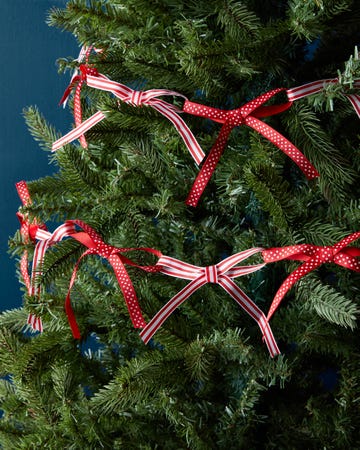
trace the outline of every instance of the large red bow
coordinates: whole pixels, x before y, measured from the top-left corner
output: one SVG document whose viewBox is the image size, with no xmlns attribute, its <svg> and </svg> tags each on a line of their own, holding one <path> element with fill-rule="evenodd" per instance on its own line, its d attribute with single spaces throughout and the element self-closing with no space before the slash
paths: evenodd
<svg viewBox="0 0 360 450">
<path fill-rule="evenodd" d="M 145 327 L 140 334 L 141 337 L 146 344 L 149 341 L 163 323 L 172 313 L 179 306 L 198 289 L 207 283 L 216 283 L 223 287 L 233 298 L 257 323 L 260 328 L 269 351 L 272 357 L 280 353 L 268 322 L 264 314 L 250 298 L 236 285 L 232 279 L 261 269 L 266 264 L 260 264 L 249 266 L 244 266 L 234 267 L 241 261 L 262 250 L 259 248 L 254 248 L 231 256 L 225 259 L 216 265 L 208 267 L 198 267 L 167 256 L 161 256 L 157 264 L 161 270 L 161 273 L 175 277 L 191 280 L 191 282 L 170 300 L 153 318 Z"/>
<path fill-rule="evenodd" d="M 206 106 L 188 101 L 184 104 L 183 111 L 194 115 L 210 119 L 223 124 L 218 137 L 202 167 L 196 179 L 186 200 L 186 204 L 190 206 L 196 206 L 206 186 L 210 179 L 225 148 L 230 133 L 234 127 L 241 125 L 246 125 L 254 129 L 274 144 L 295 162 L 304 173 L 308 179 L 312 179 L 320 175 L 300 150 L 273 128 L 258 119 L 283 112 L 291 106 L 291 102 L 273 106 L 263 106 L 264 103 L 280 92 L 285 91 L 285 88 L 278 88 L 270 91 L 258 97 L 239 108 L 232 110 L 223 110 L 216 108 Z"/>
<path fill-rule="evenodd" d="M 127 305 L 131 320 L 135 328 L 143 328 L 146 324 L 141 311 L 133 285 L 124 265 L 127 264 L 137 267 L 149 272 L 157 272 L 161 269 L 155 266 L 140 266 L 134 263 L 122 254 L 123 253 L 136 250 L 154 254 L 160 258 L 161 254 L 159 251 L 149 248 L 118 248 L 105 243 L 100 235 L 91 227 L 85 223 L 79 220 L 69 220 L 64 223 L 71 225 L 76 225 L 84 230 L 83 232 L 75 232 L 70 236 L 79 242 L 83 245 L 88 248 L 80 257 L 75 265 L 70 282 L 68 292 L 65 303 L 65 308 L 74 338 L 79 339 L 81 336 L 71 305 L 70 293 L 75 281 L 78 267 L 83 257 L 90 255 L 98 255 L 108 260 L 113 269 Z"/>
<path fill-rule="evenodd" d="M 280 303 L 286 294 L 293 285 L 304 276 L 323 264 L 331 262 L 360 273 L 360 261 L 355 258 L 360 257 L 360 248 L 348 247 L 349 244 L 360 238 L 360 232 L 355 232 L 332 246 L 317 246 L 308 244 L 304 244 L 275 248 L 271 248 L 263 251 L 262 254 L 265 263 L 274 262 L 286 259 L 306 261 L 289 275 L 281 285 L 276 294 L 270 307 L 267 319 L 269 320 L 278 307 Z"/>
</svg>

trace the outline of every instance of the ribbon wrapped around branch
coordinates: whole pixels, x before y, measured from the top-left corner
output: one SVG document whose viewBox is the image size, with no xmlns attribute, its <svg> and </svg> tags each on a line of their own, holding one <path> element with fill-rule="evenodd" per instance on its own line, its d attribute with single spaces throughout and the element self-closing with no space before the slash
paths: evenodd
<svg viewBox="0 0 360 450">
<path fill-rule="evenodd" d="M 275 248 L 271 248 L 263 251 L 262 254 L 265 263 L 275 262 L 282 260 L 297 260 L 306 262 L 301 265 L 287 277 L 278 290 L 269 309 L 267 320 L 271 318 L 286 294 L 297 281 L 324 263 L 328 263 L 332 262 L 353 271 L 360 272 L 360 256 L 360 248 L 352 247 L 348 247 L 348 245 L 360 238 L 360 232 L 356 232 L 351 234 L 332 246 L 317 246 L 309 244 L 304 244 Z"/>
<path fill-rule="evenodd" d="M 234 267 L 240 262 L 263 249 L 259 248 L 254 248 L 236 254 L 225 259 L 216 265 L 207 267 L 198 267 L 167 256 L 161 256 L 157 264 L 155 264 L 161 268 L 160 272 L 170 276 L 191 280 L 189 284 L 186 286 L 167 303 L 153 318 L 144 328 L 140 334 L 143 341 L 147 343 L 170 315 L 177 308 L 198 289 L 207 283 L 215 283 L 220 285 L 257 323 L 260 328 L 269 351 L 272 357 L 280 353 L 268 322 L 264 314 L 257 306 L 234 282 L 233 278 L 248 274 L 261 269 L 266 264 L 260 264 L 249 266 L 244 266 Z"/>
<path fill-rule="evenodd" d="M 333 79 L 323 79 L 312 82 L 296 87 L 286 90 L 289 101 L 293 102 L 304 97 L 321 92 L 327 85 L 332 84 L 338 84 L 340 81 L 337 78 Z M 360 118 L 360 95 L 356 94 L 350 94 L 344 93 L 352 105 L 359 118 Z M 360 80 L 354 80 L 353 86 L 360 89 Z"/>
<path fill-rule="evenodd" d="M 70 293 L 75 281 L 78 268 L 81 261 L 86 255 L 97 255 L 105 259 L 109 262 L 113 269 L 124 297 L 131 320 L 135 328 L 143 328 L 146 324 L 141 311 L 133 285 L 124 265 L 126 264 L 140 268 L 148 272 L 157 272 L 161 269 L 155 265 L 141 266 L 136 264 L 121 253 L 133 251 L 141 251 L 153 254 L 159 257 L 162 255 L 159 251 L 149 248 L 118 248 L 105 243 L 100 235 L 91 227 L 85 223 L 79 220 L 69 220 L 64 223 L 66 224 L 80 227 L 83 231 L 72 233 L 71 237 L 83 245 L 88 248 L 80 257 L 76 263 L 72 274 L 65 303 L 65 308 L 74 338 L 80 339 L 80 333 L 71 304 Z"/>
<path fill-rule="evenodd" d="M 194 183 L 186 200 L 187 205 L 195 207 L 212 175 L 220 158 L 224 151 L 229 136 L 233 128 L 237 126 L 244 125 L 251 127 L 275 145 L 294 161 L 309 180 L 319 176 L 319 174 L 306 157 L 288 140 L 278 132 L 264 122 L 258 119 L 280 113 L 286 110 L 291 106 L 292 102 L 271 106 L 263 106 L 267 101 L 277 94 L 286 90 L 283 88 L 278 88 L 263 94 L 247 103 L 241 107 L 233 110 L 224 110 L 206 106 L 188 101 L 184 104 L 183 111 L 190 114 L 210 119 L 219 123 L 223 124 L 219 134 Z"/>
<path fill-rule="evenodd" d="M 82 84 L 86 82 L 89 87 L 109 92 L 122 101 L 133 106 L 146 106 L 151 107 L 167 118 L 176 128 L 196 163 L 200 164 L 205 155 L 188 126 L 180 116 L 182 110 L 158 97 L 164 96 L 183 97 L 186 101 L 186 97 L 174 91 L 163 89 L 153 89 L 145 91 L 136 91 L 123 84 L 115 82 L 103 75 L 99 74 L 97 70 L 86 65 L 80 65 L 81 76 L 75 79 L 78 82 L 74 99 L 80 107 L 80 92 Z M 81 118 L 77 117 L 75 111 L 75 118 L 76 128 L 55 142 L 52 147 L 53 151 L 78 138 L 84 133 L 96 124 L 103 120 L 105 116 L 101 111 L 99 111 L 82 123 Z M 72 90 L 72 85 L 70 85 L 64 96 Z"/>
</svg>

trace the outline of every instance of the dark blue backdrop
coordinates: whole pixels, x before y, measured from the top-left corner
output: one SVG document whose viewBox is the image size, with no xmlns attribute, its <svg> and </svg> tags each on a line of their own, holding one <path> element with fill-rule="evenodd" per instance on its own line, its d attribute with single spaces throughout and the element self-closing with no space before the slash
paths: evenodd
<svg viewBox="0 0 360 450">
<path fill-rule="evenodd" d="M 20 225 L 15 215 L 20 203 L 14 185 L 19 180 L 32 180 L 50 174 L 54 169 L 48 165 L 48 154 L 40 149 L 27 130 L 21 113 L 25 106 L 36 105 L 49 121 L 64 133 L 70 129 L 72 121 L 70 112 L 58 107 L 58 103 L 70 77 L 57 74 L 56 59 L 65 56 L 78 56 L 78 44 L 72 35 L 46 25 L 45 21 L 48 12 L 52 6 L 65 7 L 67 0 L 0 0 L 0 41 L 2 58 L 0 100 L 1 109 L 0 158 L 1 182 L 0 200 L 0 310 L 21 306 L 22 296 L 16 275 L 15 262 L 7 252 L 9 237 L 13 235 Z"/>
</svg>

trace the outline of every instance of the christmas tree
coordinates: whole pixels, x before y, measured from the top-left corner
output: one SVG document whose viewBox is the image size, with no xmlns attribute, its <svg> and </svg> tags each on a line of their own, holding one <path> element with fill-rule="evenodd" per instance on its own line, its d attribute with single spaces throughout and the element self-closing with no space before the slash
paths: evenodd
<svg viewBox="0 0 360 450">
<path fill-rule="evenodd" d="M 53 449 L 327 449 L 360 448 L 360 371 L 359 339 L 355 324 L 359 309 L 358 236 L 360 213 L 359 93 L 360 64 L 358 56 L 360 4 L 354 0 L 214 1 L 70 0 L 64 10 L 54 8 L 49 14 L 48 24 L 72 32 L 84 49 L 78 58 L 59 60 L 60 73 L 76 71 L 66 95 L 79 125 L 95 114 L 96 124 L 70 142 L 50 151 L 61 136 L 33 106 L 24 111 L 28 127 L 57 169 L 54 175 L 17 186 L 24 202 L 20 209 L 21 228 L 10 241 L 10 250 L 20 262 L 19 277 L 24 286 L 24 307 L 0 314 L 0 351 L 1 399 L 0 443 L 4 449 L 48 448 Z M 169 300 L 188 289 L 181 305 L 168 311 L 154 334 L 139 332 Z M 275 295 L 287 276 L 306 263 L 311 270 L 288 285 L 281 302 L 267 315 Z M 302 246 L 286 260 L 270 248 Z M 315 91 L 300 96 L 296 87 L 320 80 Z M 336 247 L 347 236 L 353 236 L 350 246 Z M 26 280 L 27 261 L 37 261 Z M 281 354 L 269 333 L 270 325 Z M 33 322 L 25 326 L 29 312 Z"/>
</svg>

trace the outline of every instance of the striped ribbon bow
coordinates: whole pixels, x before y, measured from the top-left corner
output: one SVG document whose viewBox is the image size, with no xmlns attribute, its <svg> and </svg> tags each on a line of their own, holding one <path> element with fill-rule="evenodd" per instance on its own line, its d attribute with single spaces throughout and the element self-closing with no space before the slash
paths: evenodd
<svg viewBox="0 0 360 450">
<path fill-rule="evenodd" d="M 296 87 L 286 90 L 288 99 L 292 102 L 304 97 L 321 92 L 328 84 L 338 84 L 339 80 L 337 78 L 333 79 L 323 79 L 309 83 Z M 360 95 L 356 94 L 347 94 L 343 94 L 346 96 L 353 106 L 359 118 L 360 118 Z M 360 88 L 360 80 L 355 80 L 353 84 L 355 88 Z"/>
<path fill-rule="evenodd" d="M 286 259 L 291 260 L 306 261 L 289 275 L 282 284 L 278 290 L 269 309 L 267 320 L 269 320 L 278 307 L 283 298 L 293 285 L 304 276 L 323 264 L 331 262 L 360 273 L 360 261 L 356 258 L 360 257 L 360 248 L 352 247 L 348 247 L 349 244 L 360 238 L 360 232 L 356 232 L 351 234 L 332 246 L 317 246 L 309 244 L 304 244 L 275 248 L 271 248 L 263 251 L 262 254 L 265 263 L 274 262 Z"/>
<path fill-rule="evenodd" d="M 235 265 L 254 254 L 263 250 L 260 248 L 254 248 L 236 254 L 225 259 L 216 265 L 207 267 L 198 267 L 167 256 L 161 256 L 156 265 L 161 267 L 160 272 L 170 276 L 191 280 L 191 282 L 170 300 L 153 318 L 144 328 L 139 335 L 146 344 L 152 337 L 164 322 L 172 313 L 178 307 L 199 288 L 207 283 L 216 283 L 223 287 L 244 310 L 256 321 L 262 332 L 265 342 L 272 357 L 280 353 L 268 322 L 264 314 L 256 305 L 235 283 L 232 279 L 261 269 L 266 264 L 260 264 L 249 266 L 244 266 L 234 267 Z"/>
<path fill-rule="evenodd" d="M 133 106 L 147 106 L 151 107 L 167 118 L 175 127 L 179 133 L 193 158 L 197 164 L 200 164 L 205 155 L 191 131 L 183 120 L 179 115 L 182 111 L 175 106 L 158 98 L 162 96 L 175 96 L 184 98 L 186 101 L 186 97 L 179 93 L 174 91 L 162 89 L 153 89 L 145 91 L 137 91 L 132 89 L 125 85 L 113 81 L 93 69 L 89 70 L 85 67 L 82 71 L 84 79 L 89 87 L 109 92 L 122 101 Z M 52 147 L 53 151 L 78 138 L 86 131 L 99 122 L 105 117 L 103 113 L 99 111 L 84 122 L 80 124 L 76 123 L 77 126 L 69 133 L 54 143 Z"/>
<path fill-rule="evenodd" d="M 106 244 L 98 233 L 91 227 L 85 223 L 79 220 L 69 220 L 64 223 L 80 227 L 83 231 L 73 233 L 70 236 L 88 248 L 80 257 L 76 263 L 72 274 L 65 303 L 65 308 L 74 338 L 80 339 L 80 333 L 71 304 L 70 293 L 75 281 L 78 268 L 82 258 L 88 255 L 98 255 L 105 259 L 109 262 L 113 269 L 122 292 L 127 306 L 132 323 L 135 328 L 143 328 L 146 324 L 141 311 L 133 285 L 124 265 L 126 264 L 140 268 L 148 272 L 158 272 L 160 269 L 156 266 L 141 266 L 136 264 L 121 253 L 132 251 L 141 251 L 153 254 L 157 256 L 162 255 L 159 251 L 149 248 L 119 248 Z"/>
<path fill-rule="evenodd" d="M 20 222 L 20 232 L 24 243 L 27 244 L 31 241 L 35 243 L 38 235 L 43 232 L 46 232 L 46 226 L 35 219 L 30 223 L 27 215 L 17 212 L 16 214 Z M 33 296 L 39 293 L 35 286 L 34 274 L 38 265 L 35 262 L 35 254 L 34 256 L 32 268 L 32 273 L 31 278 L 28 272 L 28 251 L 24 250 L 23 254 L 20 261 L 20 272 L 23 279 L 29 295 Z M 24 206 L 32 204 L 32 202 L 26 181 L 21 181 L 15 184 L 18 194 Z M 43 326 L 41 318 L 31 313 L 28 314 L 27 322 L 33 330 L 43 332 Z"/>
<path fill-rule="evenodd" d="M 242 125 L 246 125 L 252 128 L 262 135 L 275 145 L 294 161 L 303 172 L 309 180 L 319 176 L 317 171 L 299 149 L 277 131 L 265 123 L 258 119 L 283 112 L 291 106 L 292 102 L 271 106 L 263 106 L 264 103 L 277 94 L 286 90 L 283 88 L 278 88 L 263 94 L 247 103 L 241 107 L 233 110 L 223 110 L 216 108 L 206 106 L 188 101 L 184 104 L 183 111 L 190 114 L 210 119 L 223 124 L 218 137 L 202 167 L 194 183 L 186 200 L 186 204 L 190 206 L 196 207 L 201 196 L 214 171 L 219 160 L 225 148 L 229 135 L 234 127 Z"/>
</svg>

